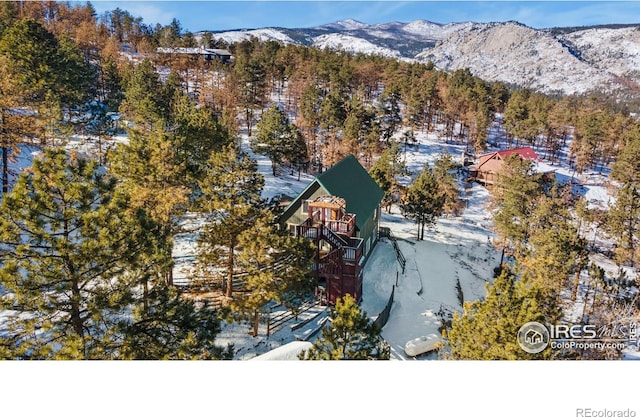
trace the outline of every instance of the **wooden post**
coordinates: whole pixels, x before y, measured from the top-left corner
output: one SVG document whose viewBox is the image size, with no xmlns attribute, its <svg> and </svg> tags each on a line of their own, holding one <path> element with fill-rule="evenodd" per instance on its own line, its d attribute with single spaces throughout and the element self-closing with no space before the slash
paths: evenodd
<svg viewBox="0 0 640 417">
<path fill-rule="evenodd" d="M 257 309 L 254 314 L 254 322 L 253 337 L 257 337 L 258 333 L 259 323 L 259 313 Z"/>
</svg>

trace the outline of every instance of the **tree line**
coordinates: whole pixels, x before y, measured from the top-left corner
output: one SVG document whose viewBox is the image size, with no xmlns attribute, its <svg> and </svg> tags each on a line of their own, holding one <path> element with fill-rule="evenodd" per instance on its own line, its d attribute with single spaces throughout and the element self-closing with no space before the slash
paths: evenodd
<svg viewBox="0 0 640 417">
<path fill-rule="evenodd" d="M 306 145 L 308 162 L 321 170 L 353 152 L 368 169 L 395 135 L 404 132 L 403 140 L 408 147 L 412 141 L 412 132 L 419 130 L 429 131 L 444 124 L 442 139 L 466 144 L 469 151 L 476 154 L 485 151 L 488 128 L 498 115 L 502 115 L 508 143 L 515 145 L 527 143 L 543 151 L 546 158 L 553 161 L 561 157 L 560 151 L 570 135 L 576 138 L 572 141 L 570 158 L 577 172 L 592 168 L 604 169 L 614 161 L 624 142 L 619 136 L 638 123 L 629 115 L 630 109 L 596 96 L 552 97 L 496 82 L 488 83 L 472 75 L 467 68 L 448 73 L 436 70 L 430 63 L 408 63 L 382 57 L 311 48 L 272 41 L 261 42 L 255 38 L 227 46 L 233 54 L 234 62 L 230 65 L 211 64 L 188 56 L 149 55 L 155 67 L 165 66 L 179 74 L 182 88 L 192 96 L 196 96 L 199 104 L 211 109 L 227 127 L 237 131 L 236 114 L 242 111 L 244 128 L 251 134 L 264 109 L 269 107 L 272 93 L 278 94 L 289 120 L 297 126 Z M 143 51 L 154 53 L 156 46 L 218 46 L 212 34 L 188 34 L 176 20 L 165 27 L 152 28 L 125 11 L 117 9 L 97 16 L 91 5 L 75 6 L 57 2 L 4 2 L 2 8 L 4 27 L 9 27 L 12 21 L 28 17 L 40 23 L 55 36 L 72 40 L 94 69 L 93 96 L 97 96 L 113 110 L 117 111 L 132 65 L 119 54 L 123 45 L 138 44 L 138 37 L 153 46 Z M 296 166 L 302 164 L 298 154 L 294 156 Z M 160 36 L 163 31 L 171 32 L 172 36 Z M 170 43 L 157 38 L 172 38 Z"/>
</svg>

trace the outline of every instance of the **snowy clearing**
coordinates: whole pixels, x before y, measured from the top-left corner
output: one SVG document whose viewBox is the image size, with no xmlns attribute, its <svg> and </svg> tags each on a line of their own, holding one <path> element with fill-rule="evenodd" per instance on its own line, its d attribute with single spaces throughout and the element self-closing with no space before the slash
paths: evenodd
<svg viewBox="0 0 640 417">
<path fill-rule="evenodd" d="M 417 226 L 403 217 L 398 207 L 393 206 L 390 213 L 383 213 L 380 226 L 389 228 L 406 260 L 406 267 L 403 274 L 390 239 L 381 238 L 365 266 L 361 308 L 374 320 L 385 308 L 393 291 L 394 297 L 389 319 L 382 331 L 382 336 L 391 346 L 391 360 L 431 360 L 439 358 L 437 351 L 410 358 L 404 351 L 407 342 L 430 334 L 439 334 L 443 321 L 450 319 L 454 311 L 462 311 L 462 302 L 480 299 L 486 295 L 485 286 L 492 282 L 494 268 L 498 266 L 500 255 L 493 245 L 492 218 L 488 207 L 490 192 L 477 183 L 470 184 L 460 181 L 461 197 L 467 205 L 459 217 L 446 217 L 438 220 L 436 226 L 426 232 L 424 241 L 416 241 Z M 296 340 L 299 335 L 287 326 L 267 337 L 264 323 L 256 337 L 249 336 L 250 324 L 234 323 L 226 325 L 218 339 L 221 345 L 232 342 L 237 353 L 235 360 L 248 359 Z M 417 132 L 417 144 L 408 147 L 404 157 L 411 176 L 401 179 L 407 186 L 425 163 L 432 163 L 439 154 L 446 152 L 456 158 L 464 154 L 465 145 L 444 142 L 437 133 Z M 556 163 L 553 167 L 560 181 L 571 179 L 577 182 L 592 207 L 606 208 L 611 199 L 607 176 L 590 171 L 578 176 L 566 165 Z M 259 169 L 266 179 L 263 197 L 268 198 L 283 193 L 294 197 L 312 180 L 312 176 L 304 176 L 298 181 L 297 176 L 284 172 L 274 178 L 271 172 L 271 162 L 265 157 L 251 152 L 244 137 L 243 146 L 258 162 Z M 504 149 L 504 130 L 496 123 L 490 131 L 489 150 Z M 603 256 L 594 256 L 594 260 L 612 274 L 618 270 L 613 261 Z M 577 300 L 572 307 L 575 311 L 583 309 L 584 284 Z M 623 357 L 630 360 L 638 354 L 628 350 Z M 628 271 L 630 278 L 635 276 L 632 271 Z"/>
<path fill-rule="evenodd" d="M 394 298 L 389 320 L 383 328 L 382 335 L 391 347 L 392 360 L 425 360 L 438 358 L 435 352 L 413 358 L 406 355 L 404 349 L 406 342 L 419 337 L 438 332 L 444 318 L 448 319 L 453 312 L 463 310 L 456 287 L 459 282 L 464 301 L 474 300 L 485 295 L 485 284 L 491 281 L 494 268 L 498 265 L 499 255 L 491 244 L 490 217 L 486 205 L 490 194 L 485 188 L 477 184 L 465 188 L 462 196 L 467 202 L 467 207 L 460 217 L 440 219 L 435 227 L 426 233 L 425 241 L 416 241 L 416 224 L 406 220 L 395 206 L 382 216 L 380 226 L 390 229 L 407 261 L 403 274 L 390 239 L 384 238 L 379 241 L 365 267 L 361 308 L 374 320 L 385 308 L 393 290 Z M 249 359 L 293 341 L 301 334 L 286 326 L 267 337 L 266 324 L 262 323 L 257 337 L 249 336 L 250 325 L 241 323 L 225 324 L 217 340 L 219 345 L 233 344 L 237 360 Z M 416 175 L 425 163 L 430 163 L 441 153 L 445 151 L 454 156 L 462 153 L 463 146 L 444 143 L 426 135 L 418 135 L 418 145 L 407 149 L 406 162 L 411 174 Z M 280 193 L 296 196 L 311 180 L 307 175 L 297 182 L 297 176 L 285 172 L 277 177 L 272 176 L 270 162 L 265 156 L 250 153 L 258 162 L 259 171 L 266 177 L 263 197 L 268 198 Z M 180 259 L 183 265 L 193 247 L 194 234 L 177 235 L 173 258 Z M 303 321 L 303 316 L 290 324 Z M 250 152 L 244 138 L 245 150 Z M 174 280 L 180 272 L 174 271 Z"/>
<path fill-rule="evenodd" d="M 403 218 L 398 207 L 393 206 L 390 213 L 383 213 L 380 226 L 389 229 L 406 261 L 404 273 L 397 260 L 392 241 L 383 237 L 375 248 L 365 267 L 361 308 L 373 320 L 383 311 L 393 293 L 394 297 L 389 319 L 381 334 L 391 347 L 391 355 L 394 360 L 421 360 L 438 359 L 438 354 L 434 352 L 414 357 L 407 356 L 404 350 L 407 341 L 431 334 L 438 334 L 444 320 L 449 320 L 454 311 L 462 311 L 462 302 L 478 299 L 486 294 L 485 285 L 491 282 L 494 268 L 499 264 L 499 255 L 492 244 L 491 214 L 487 206 L 490 196 L 485 187 L 460 181 L 461 197 L 467 205 L 460 216 L 439 219 L 435 227 L 428 231 L 423 241 L 416 241 L 417 226 Z M 323 308 L 309 310 L 267 333 L 267 322 L 261 322 L 258 337 L 251 336 L 249 323 L 223 323 L 223 329 L 217 340 L 219 345 L 233 344 L 236 360 L 250 359 L 294 341 L 313 341 L 326 321 L 327 310 Z M 439 154 L 446 152 L 458 160 L 466 147 L 458 143 L 447 143 L 440 138 L 441 132 L 416 132 L 417 144 L 407 147 L 403 157 L 411 174 L 400 181 L 407 186 L 425 163 L 432 163 Z M 313 179 L 312 174 L 292 172 L 281 166 L 277 177 L 272 174 L 270 161 L 265 156 L 253 153 L 248 145 L 248 137 L 243 133 L 241 145 L 258 163 L 258 168 L 265 178 L 263 197 L 268 200 L 283 194 L 295 198 Z M 183 231 L 174 238 L 174 282 L 178 285 L 187 285 L 189 271 L 195 260 L 197 235 L 203 223 L 203 219 L 193 213 L 182 218 Z M 588 199 L 590 207 L 606 209 L 612 200 L 612 188 L 605 173 L 589 171 L 577 176 L 565 163 L 552 165 L 560 181 L 574 181 L 582 194 Z M 67 143 L 67 148 L 91 155 L 119 143 L 127 143 L 127 136 L 117 136 L 100 144 L 93 137 L 73 136 Z M 577 300 L 566 312 L 568 318 L 578 320 L 585 306 L 584 298 L 588 291 L 586 271 L 582 277 Z M 29 167 L 39 148 L 25 145 L 11 168 L 15 175 Z M 505 149 L 504 130 L 497 121 L 490 130 L 489 151 Z M 584 234 L 599 248 L 611 248 L 611 242 L 594 228 L 586 225 Z M 620 271 L 613 261 L 602 254 L 591 254 L 591 260 L 598 263 L 612 277 Z M 636 279 L 635 271 L 623 267 L 629 279 Z M 634 358 L 638 353 L 627 351 L 624 358 Z M 281 309 L 273 308 L 273 314 L 281 314 Z"/>
</svg>

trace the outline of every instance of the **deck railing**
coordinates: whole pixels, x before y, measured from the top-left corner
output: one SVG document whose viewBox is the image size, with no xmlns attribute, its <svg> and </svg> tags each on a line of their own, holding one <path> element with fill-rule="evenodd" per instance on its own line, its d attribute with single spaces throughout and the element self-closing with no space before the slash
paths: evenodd
<svg viewBox="0 0 640 417">
<path fill-rule="evenodd" d="M 350 246 L 344 247 L 344 252 L 343 259 L 348 262 L 357 263 L 362 256 L 363 252 L 363 239 L 357 238 L 351 238 Z"/>
<path fill-rule="evenodd" d="M 351 235 L 355 227 L 355 216 L 350 214 L 346 214 L 342 219 L 338 220 L 329 220 L 325 222 L 325 226 L 331 230 L 337 233 L 341 233 L 347 235 Z"/>
<path fill-rule="evenodd" d="M 363 239 L 359 238 L 352 238 L 339 235 L 329 228 L 321 224 L 319 225 L 314 225 L 312 219 L 308 218 L 296 227 L 296 235 L 306 237 L 313 240 L 325 239 L 335 248 L 341 248 L 343 251 L 343 261 L 351 263 L 357 263 L 363 255 Z"/>
</svg>

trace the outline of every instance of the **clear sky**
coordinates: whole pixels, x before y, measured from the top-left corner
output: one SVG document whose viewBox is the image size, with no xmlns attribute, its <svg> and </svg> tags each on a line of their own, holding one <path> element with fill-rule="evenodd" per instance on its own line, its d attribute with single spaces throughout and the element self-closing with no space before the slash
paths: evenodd
<svg viewBox="0 0 640 417">
<path fill-rule="evenodd" d="M 184 29 L 194 32 L 202 30 L 223 30 L 266 27 L 306 28 L 350 18 L 369 24 L 384 23 L 393 21 L 408 22 L 418 19 L 441 23 L 472 21 L 477 22 L 498 22 L 514 20 L 535 28 L 545 28 L 561 26 L 581 26 L 597 24 L 626 23 L 640 23 L 640 1 L 423 1 L 339 1 L 335 0 L 317 1 L 274 1 L 270 0 L 256 1 L 245 0 L 227 1 L 206 0 L 196 1 L 98 1 L 91 1 L 99 14 L 117 7 L 129 11 L 134 17 L 142 17 L 146 24 L 168 24 L 174 17 L 178 19 Z"/>
</svg>

